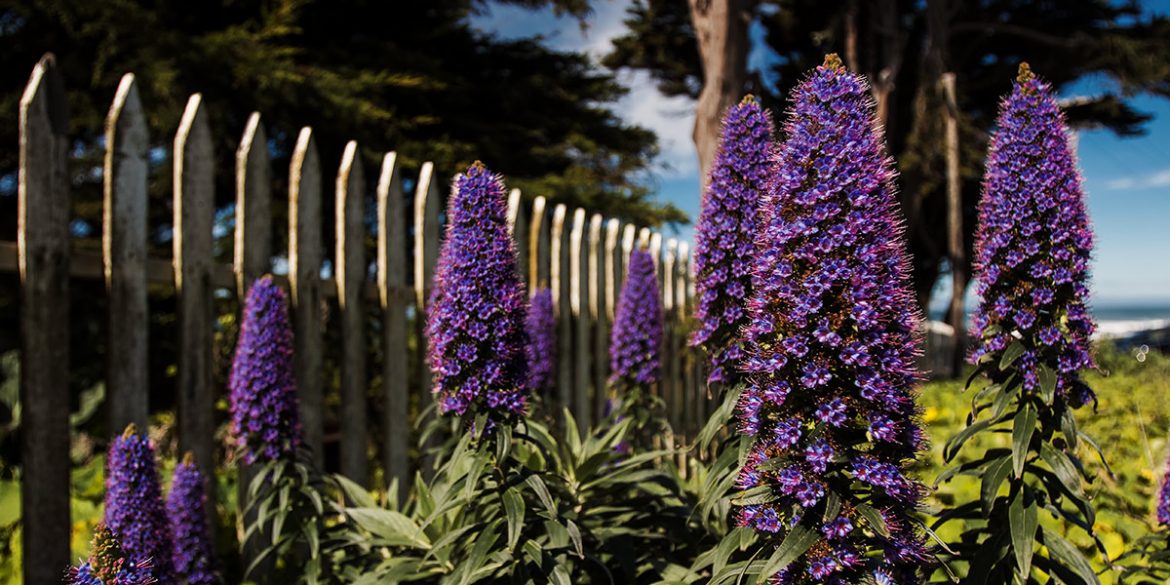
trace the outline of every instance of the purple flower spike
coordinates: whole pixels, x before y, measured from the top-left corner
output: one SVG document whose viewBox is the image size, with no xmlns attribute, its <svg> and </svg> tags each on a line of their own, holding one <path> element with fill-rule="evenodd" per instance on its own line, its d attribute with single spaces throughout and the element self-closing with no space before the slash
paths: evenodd
<svg viewBox="0 0 1170 585">
<path fill-rule="evenodd" d="M 136 425 L 130 424 L 121 436 L 115 438 L 108 451 L 104 523 L 120 545 L 128 562 L 136 566 L 151 565 L 153 576 L 162 585 L 177 583 L 171 558 L 172 540 L 163 504 L 154 450 L 145 436 L 139 434 Z"/>
<path fill-rule="evenodd" d="M 439 395 L 441 412 L 459 415 L 488 414 L 491 422 L 512 420 L 525 413 L 528 378 L 527 334 L 525 330 L 526 296 L 517 271 L 516 254 L 506 219 L 506 193 L 502 179 L 477 162 L 456 179 L 449 204 L 449 225 L 436 270 L 434 287 L 429 303 L 427 329 L 430 365 L 434 378 L 434 392 Z"/>
<path fill-rule="evenodd" d="M 1090 337 L 1096 327 L 1087 307 L 1089 264 L 1093 241 L 1075 156 L 1070 146 L 1065 118 L 1053 96 L 1051 86 L 1035 77 L 1025 63 L 1011 93 L 1003 100 L 987 158 L 976 240 L 975 272 L 981 301 L 975 315 L 975 339 L 971 362 L 989 359 L 997 364 L 1018 335 L 1025 352 L 1013 363 L 1028 391 L 1039 387 L 1042 371 L 1055 375 L 1055 391 L 1076 408 L 1094 400 L 1092 392 L 1080 379 L 1077 371 L 1094 365 L 1090 352 Z"/>
<path fill-rule="evenodd" d="M 752 292 L 750 265 L 754 253 L 757 216 L 767 186 L 768 174 L 774 149 L 773 138 L 774 130 L 770 115 L 753 96 L 746 96 L 740 104 L 730 107 L 725 114 L 719 150 L 711 172 L 695 235 L 696 288 L 699 301 L 696 316 L 701 325 L 691 339 L 692 345 L 702 347 L 709 357 L 708 383 L 732 386 L 739 380 L 739 363 L 742 358 L 740 332 L 748 324 L 746 303 Z"/>
<path fill-rule="evenodd" d="M 293 337 L 289 322 L 286 295 L 269 275 L 255 281 L 248 292 L 243 312 L 241 330 L 229 380 L 232 420 L 232 433 L 241 449 L 245 462 L 270 461 L 294 455 L 300 443 L 300 433 L 296 384 L 292 361 L 293 355 Z"/>
<path fill-rule="evenodd" d="M 207 501 L 204 478 L 194 463 L 194 456 L 189 452 L 175 469 L 166 503 L 167 512 L 173 537 L 173 561 L 177 575 L 189 585 L 211 585 L 219 582 L 213 567 L 214 556 L 210 525 L 207 515 Z"/>
<path fill-rule="evenodd" d="M 544 287 L 537 290 L 531 300 L 526 325 L 529 338 L 528 352 L 529 366 L 528 386 L 531 393 L 543 395 L 551 391 L 556 381 L 556 321 L 553 309 L 552 291 Z"/>
<path fill-rule="evenodd" d="M 802 525 L 820 539 L 782 573 L 784 583 L 862 583 L 877 569 L 899 583 L 916 583 L 927 558 L 924 540 L 910 521 L 923 489 L 906 473 L 923 445 L 922 432 L 916 421 L 914 361 L 919 351 L 917 306 L 909 290 L 908 267 L 893 180 L 895 176 L 865 79 L 847 71 L 833 54 L 795 89 L 786 130 L 787 140 L 779 149 L 767 198 L 761 212 L 744 348 L 745 385 L 739 408 L 741 431 L 755 438 L 738 483 L 745 490 L 768 485 L 777 500 L 739 508 L 739 523 L 755 528 L 771 548 L 783 540 L 793 526 Z M 882 527 L 872 523 L 880 515 Z"/>
<path fill-rule="evenodd" d="M 610 345 L 611 381 L 619 390 L 632 387 L 649 387 L 660 380 L 660 349 L 663 332 L 662 301 L 653 259 L 647 251 L 637 250 L 631 253 L 627 277 L 618 300 Z"/>
<path fill-rule="evenodd" d="M 154 567 L 150 561 L 135 561 L 129 558 L 114 535 L 105 524 L 99 523 L 95 530 L 89 559 L 80 566 L 68 569 L 65 581 L 68 585 L 148 585 L 159 583 L 154 577 L 152 571 Z"/>
<path fill-rule="evenodd" d="M 1170 527 L 1170 462 L 1168 462 L 1166 471 L 1164 475 L 1162 483 L 1159 490 L 1157 502 L 1157 520 L 1162 526 Z"/>
</svg>

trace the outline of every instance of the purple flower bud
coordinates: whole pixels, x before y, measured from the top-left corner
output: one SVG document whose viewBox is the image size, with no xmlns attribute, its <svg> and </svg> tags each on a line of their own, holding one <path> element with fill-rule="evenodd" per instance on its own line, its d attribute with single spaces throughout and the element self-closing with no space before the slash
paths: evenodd
<svg viewBox="0 0 1170 585">
<path fill-rule="evenodd" d="M 173 540 L 173 560 L 177 576 L 188 585 L 211 585 L 220 582 L 214 571 L 214 550 L 210 524 L 207 516 L 208 504 L 204 477 L 194 463 L 193 455 L 189 452 L 175 469 L 166 503 L 166 508 Z"/>
<path fill-rule="evenodd" d="M 632 387 L 650 387 L 660 380 L 660 360 L 659 353 L 663 332 L 662 302 L 653 260 L 648 252 L 637 250 L 631 254 L 627 277 L 623 286 L 617 305 L 610 346 L 611 382 L 620 389 Z"/>
<path fill-rule="evenodd" d="M 696 315 L 701 326 L 691 340 L 692 344 L 703 348 L 709 356 L 708 382 L 733 385 L 737 382 L 739 365 L 731 351 L 741 344 L 740 331 L 748 322 L 744 305 L 752 290 L 751 275 L 746 269 L 727 272 L 733 262 L 749 257 L 753 254 L 758 211 L 763 198 L 774 148 L 772 118 L 753 96 L 747 96 L 739 104 L 728 108 L 723 120 L 723 128 L 718 151 L 710 175 L 695 234 L 696 289 L 699 299 Z"/>
<path fill-rule="evenodd" d="M 434 286 L 428 307 L 426 328 L 429 345 L 429 360 L 441 412 L 464 416 L 489 414 L 489 426 L 499 422 L 510 422 L 525 412 L 528 380 L 528 336 L 524 328 L 527 309 L 526 295 L 517 271 L 516 254 L 507 223 L 505 187 L 500 177 L 490 172 L 482 163 L 477 162 L 456 179 L 449 202 L 447 232 L 435 273 Z"/>
<path fill-rule="evenodd" d="M 242 323 L 229 381 L 232 421 L 231 431 L 246 463 L 250 464 L 260 461 L 270 461 L 294 455 L 300 443 L 300 432 L 296 382 L 293 367 L 293 336 L 290 326 L 285 292 L 268 275 L 256 280 L 248 291 L 242 316 Z"/>
<path fill-rule="evenodd" d="M 1090 337 L 1096 325 L 1085 309 L 1089 262 L 1093 239 L 1074 153 L 1069 144 L 1067 124 L 1050 86 L 1037 78 L 1024 65 L 1011 93 L 1001 102 L 996 131 L 991 140 L 984 177 L 976 239 L 975 271 L 981 299 L 971 362 L 990 357 L 995 364 L 1009 345 L 1007 334 L 1018 333 L 1034 364 L 1057 373 L 1059 389 L 1073 387 L 1079 379 L 1078 370 L 1093 364 L 1090 354 Z M 1074 407 L 1092 400 L 1091 393 L 1068 398 Z"/>
<path fill-rule="evenodd" d="M 147 438 L 139 434 L 136 425 L 130 424 L 122 435 L 115 438 L 109 449 L 107 464 L 105 508 L 103 521 L 124 552 L 128 562 L 138 566 L 150 565 L 152 575 L 160 585 L 171 585 L 177 583 L 171 558 L 172 539 L 163 503 L 154 450 Z"/>
<path fill-rule="evenodd" d="M 833 55 L 794 91 L 793 104 L 759 220 L 752 285 L 743 344 L 746 386 L 740 401 L 740 429 L 755 436 L 740 487 L 772 486 L 778 500 L 755 506 L 753 520 L 774 511 L 783 527 L 805 522 L 824 536 L 786 570 L 782 582 L 860 583 L 869 579 L 874 566 L 880 566 L 898 582 L 915 582 L 924 563 L 922 555 L 901 557 L 856 508 L 861 503 L 881 510 L 895 521 L 912 516 L 923 490 L 905 474 L 923 444 L 913 392 L 918 379 L 913 364 L 919 350 L 917 305 L 909 289 L 908 264 L 893 182 L 894 171 L 874 115 L 865 79 L 846 71 Z M 831 492 L 842 505 L 840 515 L 826 520 L 819 506 Z M 907 547 L 925 551 L 922 536 L 908 530 L 902 541 Z M 761 530 L 772 548 L 786 535 Z"/>
<path fill-rule="evenodd" d="M 529 370 L 528 385 L 530 392 L 543 396 L 554 387 L 556 379 L 556 352 L 557 348 L 556 329 L 556 321 L 553 309 L 552 291 L 546 288 L 537 289 L 531 300 L 526 325 L 529 340 L 528 349 Z"/>
</svg>

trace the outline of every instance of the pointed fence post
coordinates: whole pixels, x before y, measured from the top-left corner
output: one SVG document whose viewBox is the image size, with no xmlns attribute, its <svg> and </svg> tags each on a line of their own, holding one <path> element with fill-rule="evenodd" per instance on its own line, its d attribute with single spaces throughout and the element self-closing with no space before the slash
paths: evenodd
<svg viewBox="0 0 1170 585">
<path fill-rule="evenodd" d="M 557 403 L 553 412 L 572 407 L 573 364 L 572 343 L 572 319 L 570 303 L 570 260 L 569 231 L 566 227 L 567 206 L 558 203 L 553 212 L 550 233 L 550 257 L 551 261 L 550 276 L 550 286 L 553 298 L 554 313 L 557 317 Z"/>
<path fill-rule="evenodd" d="M 236 294 L 242 303 L 252 282 L 270 271 L 272 248 L 271 173 L 266 134 L 258 112 L 253 112 L 248 120 L 236 154 L 236 215 L 234 256 L 233 267 L 236 279 Z"/>
<path fill-rule="evenodd" d="M 212 365 L 214 315 L 211 277 L 212 259 L 212 229 L 215 195 L 213 144 L 206 111 L 200 94 L 194 94 L 189 99 L 174 141 L 173 196 L 174 219 L 173 260 L 179 324 L 178 365 L 178 422 L 180 451 L 193 451 L 198 468 L 209 477 L 214 471 L 214 415 L 217 390 L 213 384 Z"/>
<path fill-rule="evenodd" d="M 537 289 L 548 287 L 550 275 L 549 249 L 550 245 L 548 223 L 546 219 L 546 198 L 542 196 L 537 196 L 533 203 L 530 225 L 528 247 L 529 291 L 530 297 Z"/>
<path fill-rule="evenodd" d="M 415 191 L 414 204 L 414 282 L 416 308 L 415 315 L 416 346 L 418 358 L 419 403 L 425 409 L 435 404 L 431 393 L 432 377 L 426 358 L 428 342 L 425 335 L 426 312 L 433 285 L 434 272 L 439 255 L 440 237 L 439 215 L 441 207 L 441 197 L 434 171 L 434 164 L 426 161 L 421 168 Z M 429 478 L 433 471 L 433 458 L 427 455 L 421 465 L 424 476 Z M 425 449 L 430 450 L 438 446 L 442 438 L 433 434 L 427 437 Z M 437 410 L 431 409 L 432 417 L 420 419 L 417 423 L 418 428 L 425 428 L 430 419 L 437 415 Z"/>
<path fill-rule="evenodd" d="M 341 329 L 340 391 L 341 399 L 341 473 L 361 485 L 368 485 L 367 393 L 364 294 L 368 269 L 365 252 L 365 184 L 357 141 L 349 141 L 345 148 L 335 184 L 335 229 L 336 239 L 334 280 L 336 285 Z"/>
<path fill-rule="evenodd" d="M 60 583 L 63 569 L 70 563 L 70 457 L 68 354 L 69 338 L 69 229 L 70 199 L 67 167 L 68 125 L 64 88 L 52 54 L 46 54 L 35 66 L 21 99 L 19 114 L 18 247 L 21 288 L 21 365 L 20 396 L 22 408 L 21 455 L 22 459 L 21 494 L 23 578 L 27 585 L 52 585 Z"/>
<path fill-rule="evenodd" d="M 295 341 L 295 365 L 303 438 L 312 455 L 312 459 L 318 467 L 323 466 L 323 396 L 322 359 L 323 343 L 322 334 L 324 327 L 321 308 L 322 229 L 321 220 L 322 205 L 320 164 L 317 149 L 311 128 L 306 127 L 301 130 L 292 155 L 289 183 L 289 277 L 291 296 L 291 311 Z"/>
<path fill-rule="evenodd" d="M 409 458 L 410 432 L 406 310 L 409 299 L 406 276 L 405 200 L 395 151 L 384 155 L 377 188 L 378 239 L 377 258 L 377 272 L 379 296 L 383 318 L 383 353 L 382 392 L 385 403 L 383 462 L 387 486 L 396 479 L 401 498 L 410 478 Z"/>
<path fill-rule="evenodd" d="M 584 244 L 586 217 L 585 209 L 579 208 L 574 211 L 569 241 L 570 299 L 574 337 L 573 341 L 573 412 L 580 431 L 585 431 L 591 420 L 590 386 L 591 382 L 590 363 L 590 338 L 592 326 L 589 309 L 586 305 L 588 301 L 589 270 L 587 250 Z"/>
<path fill-rule="evenodd" d="M 607 357 L 609 328 L 606 292 L 606 273 L 610 268 L 610 257 L 606 255 L 603 239 L 603 228 L 605 221 L 601 214 L 594 214 L 590 219 L 588 248 L 589 254 L 589 315 L 593 322 L 592 355 L 591 369 L 593 392 L 593 423 L 598 424 L 604 415 L 606 393 L 606 379 L 608 375 L 608 362 Z"/>
<path fill-rule="evenodd" d="M 149 410 L 148 351 L 147 248 L 147 181 L 149 172 L 146 159 L 149 146 L 147 125 L 133 74 L 127 73 L 122 78 L 106 120 L 106 151 L 103 176 L 103 260 L 108 301 L 107 386 L 109 430 L 116 433 L 131 423 L 147 429 Z"/>
</svg>

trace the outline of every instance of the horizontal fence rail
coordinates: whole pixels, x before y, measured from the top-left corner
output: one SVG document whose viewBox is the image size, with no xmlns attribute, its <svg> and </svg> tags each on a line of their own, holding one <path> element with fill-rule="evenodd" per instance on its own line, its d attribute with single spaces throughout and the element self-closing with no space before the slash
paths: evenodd
<svg viewBox="0 0 1170 585">
<path fill-rule="evenodd" d="M 423 463 L 416 461 L 421 412 L 431 401 L 422 325 L 444 230 L 445 185 L 455 170 L 423 164 L 408 196 L 396 153 L 386 153 L 376 175 L 364 172 L 357 142 L 349 142 L 337 167 L 319 157 L 312 128 L 300 129 L 288 170 L 288 250 L 273 250 L 274 197 L 266 131 L 260 113 L 252 113 L 242 131 L 233 169 L 216 169 L 207 109 L 199 93 L 191 96 L 173 140 L 173 237 L 171 258 L 148 256 L 148 104 L 142 104 L 133 73 L 120 80 L 106 123 L 102 244 L 100 252 L 75 246 L 68 236 L 70 200 L 63 84 L 50 55 L 36 65 L 22 102 L 18 242 L 0 242 L 0 271 L 20 272 L 22 295 L 22 403 L 25 427 L 23 491 L 25 583 L 56 583 L 69 559 L 68 348 L 68 295 L 70 280 L 103 280 L 107 297 L 107 415 L 111 430 L 148 422 L 148 289 L 164 287 L 175 293 L 178 322 L 177 425 L 180 449 L 192 451 L 204 472 L 215 470 L 215 403 L 227 394 L 212 375 L 217 294 L 242 298 L 251 282 L 271 270 L 274 255 L 287 256 L 288 272 L 275 278 L 290 294 L 303 438 L 319 464 L 325 452 L 323 359 L 329 354 L 338 365 L 340 471 L 363 485 L 370 482 L 369 445 L 377 445 L 385 480 L 406 483 Z M 654 254 L 660 275 L 668 332 L 663 348 L 665 381 L 659 386 L 679 444 L 694 436 L 707 410 L 697 358 L 685 347 L 685 319 L 693 303 L 688 246 L 645 227 L 536 197 L 528 203 L 516 189 L 509 192 L 508 217 L 520 272 L 530 291 L 551 287 L 557 316 L 559 380 L 555 396 L 544 397 L 552 414 L 568 408 L 582 426 L 601 420 L 606 412 L 609 333 L 631 251 L 638 245 Z M 236 189 L 232 262 L 214 261 L 215 175 L 232 172 Z M 367 309 L 379 314 L 381 372 L 368 369 Z M 366 257 L 366 209 L 375 209 L 376 242 L 371 259 Z M 342 343 L 330 348 L 322 341 L 327 319 L 338 321 Z M 335 242 L 324 243 L 323 207 L 333 203 Z M 383 413 L 380 437 L 369 437 L 367 421 L 375 409 Z M 328 277 L 321 276 L 327 244 L 335 251 Z M 325 170 L 338 168 L 331 184 Z"/>
</svg>

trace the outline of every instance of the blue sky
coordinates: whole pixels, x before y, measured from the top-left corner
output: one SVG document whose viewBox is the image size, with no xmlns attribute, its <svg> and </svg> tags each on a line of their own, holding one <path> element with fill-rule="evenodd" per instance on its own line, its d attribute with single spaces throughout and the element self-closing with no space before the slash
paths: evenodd
<svg viewBox="0 0 1170 585">
<path fill-rule="evenodd" d="M 1154 114 L 1146 135 L 1135 138 L 1119 138 L 1107 131 L 1092 130 L 1079 133 L 1079 153 L 1090 210 L 1097 236 L 1093 285 L 1094 302 L 1099 306 L 1142 305 L 1170 305 L 1170 101 L 1148 96 L 1138 96 L 1133 102 L 1139 109 Z M 653 172 L 661 200 L 670 201 L 697 219 L 700 197 L 697 163 L 691 137 L 693 102 L 684 98 L 667 98 L 658 93 L 645 74 L 624 72 L 619 77 L 632 91 L 615 109 L 623 118 L 658 132 L 662 152 Z M 623 31 L 622 17 L 629 0 L 601 0 L 594 3 L 594 12 L 585 31 L 572 18 L 558 18 L 549 11 L 531 11 L 520 8 L 494 6 L 473 20 L 476 26 L 506 38 L 541 36 L 549 47 L 585 51 L 597 57 L 607 52 L 609 40 Z M 1147 1 L 1147 10 L 1170 13 L 1170 0 Z M 1091 93 L 1101 80 L 1088 80 L 1072 89 L 1070 93 Z M 693 232 L 689 226 L 680 229 L 677 236 L 689 239 Z"/>
</svg>

